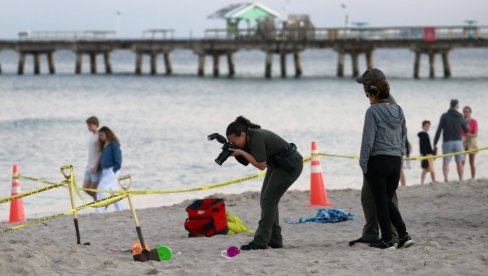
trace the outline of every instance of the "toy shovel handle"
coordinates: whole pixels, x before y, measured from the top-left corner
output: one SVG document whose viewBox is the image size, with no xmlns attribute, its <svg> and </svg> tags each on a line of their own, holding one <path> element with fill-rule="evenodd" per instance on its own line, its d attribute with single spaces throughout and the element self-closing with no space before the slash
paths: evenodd
<svg viewBox="0 0 488 276">
<path fill-rule="evenodd" d="M 60 168 L 61 172 L 66 179 L 69 180 L 71 176 L 71 172 L 72 166 L 70 165 L 66 165 L 68 166 L 63 166 Z M 65 172 L 65 171 L 69 171 L 69 174 Z"/>
<path fill-rule="evenodd" d="M 127 190 L 131 188 L 132 183 L 131 176 L 129 175 L 125 175 L 118 178 L 118 184 L 123 188 L 121 189 Z M 122 182 L 126 180 L 129 180 L 127 181 L 126 181 L 125 186 Z"/>
</svg>

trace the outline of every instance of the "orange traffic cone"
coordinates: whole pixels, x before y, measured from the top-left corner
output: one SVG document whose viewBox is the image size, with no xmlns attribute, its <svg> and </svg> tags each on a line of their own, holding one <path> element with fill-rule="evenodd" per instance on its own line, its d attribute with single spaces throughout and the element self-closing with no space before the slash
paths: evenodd
<svg viewBox="0 0 488 276">
<path fill-rule="evenodd" d="M 323 179 L 323 175 L 319 156 L 314 156 L 314 154 L 318 154 L 317 142 L 312 141 L 312 148 L 311 171 L 311 175 L 310 202 L 310 206 L 332 206 L 335 204 L 328 202 L 326 189 L 325 188 L 325 183 Z"/>
<path fill-rule="evenodd" d="M 25 216 L 23 202 L 22 198 L 20 198 L 11 201 L 10 212 L 10 223 L 19 222 L 25 221 Z M 11 196 L 14 196 L 21 193 L 21 189 L 19 179 L 19 175 L 18 166 L 15 164 L 13 167 L 12 183 L 11 192 Z"/>
</svg>

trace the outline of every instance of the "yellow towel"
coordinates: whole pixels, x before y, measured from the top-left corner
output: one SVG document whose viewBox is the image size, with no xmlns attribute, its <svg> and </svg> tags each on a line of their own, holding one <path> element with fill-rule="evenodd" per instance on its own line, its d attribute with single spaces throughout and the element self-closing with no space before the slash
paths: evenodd
<svg viewBox="0 0 488 276">
<path fill-rule="evenodd" d="M 245 226 L 241 219 L 237 216 L 232 214 L 228 211 L 226 211 L 227 222 L 228 224 L 228 230 L 229 228 L 228 234 L 235 234 L 243 232 L 254 233 L 254 231 Z"/>
</svg>

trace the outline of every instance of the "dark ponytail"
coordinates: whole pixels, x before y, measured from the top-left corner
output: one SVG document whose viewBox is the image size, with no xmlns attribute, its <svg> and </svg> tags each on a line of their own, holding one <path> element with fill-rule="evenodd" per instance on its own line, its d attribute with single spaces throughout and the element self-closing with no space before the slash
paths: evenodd
<svg viewBox="0 0 488 276">
<path fill-rule="evenodd" d="M 389 94 L 390 88 L 389 83 L 385 80 L 377 80 L 369 83 L 368 93 L 375 95 L 378 99 L 379 100 L 389 99 Z"/>
<path fill-rule="evenodd" d="M 251 128 L 259 129 L 262 128 L 258 125 L 253 123 L 248 119 L 242 116 L 238 116 L 235 121 L 228 125 L 226 132 L 226 136 L 232 134 L 237 136 L 241 135 L 242 132 L 247 132 Z"/>
</svg>

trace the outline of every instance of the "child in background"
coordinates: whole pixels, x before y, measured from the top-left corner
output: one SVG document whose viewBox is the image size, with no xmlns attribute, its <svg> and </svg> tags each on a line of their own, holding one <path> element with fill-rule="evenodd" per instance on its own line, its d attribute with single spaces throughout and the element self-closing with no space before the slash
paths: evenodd
<svg viewBox="0 0 488 276">
<path fill-rule="evenodd" d="M 420 149 L 420 154 L 423 156 L 431 156 L 436 154 L 432 148 L 430 138 L 428 132 L 430 130 L 431 122 L 427 120 L 422 122 L 422 131 L 418 133 Z M 432 181 L 433 182 L 437 181 L 435 179 L 434 162 L 433 164 L 434 159 L 426 159 L 421 161 L 421 166 L 422 170 L 421 177 L 421 184 L 424 184 L 426 174 L 430 172 Z"/>
</svg>

